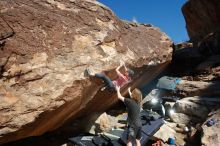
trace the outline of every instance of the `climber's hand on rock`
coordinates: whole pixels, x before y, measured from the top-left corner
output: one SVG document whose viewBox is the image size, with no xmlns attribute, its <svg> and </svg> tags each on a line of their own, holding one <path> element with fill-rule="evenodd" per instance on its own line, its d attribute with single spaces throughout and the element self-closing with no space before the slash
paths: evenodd
<svg viewBox="0 0 220 146">
<path fill-rule="evenodd" d="M 120 66 L 125 66 L 125 64 L 121 59 L 120 64 Z"/>
<path fill-rule="evenodd" d="M 115 85 L 117 86 L 115 87 L 117 91 L 120 91 L 120 86 Z"/>
</svg>

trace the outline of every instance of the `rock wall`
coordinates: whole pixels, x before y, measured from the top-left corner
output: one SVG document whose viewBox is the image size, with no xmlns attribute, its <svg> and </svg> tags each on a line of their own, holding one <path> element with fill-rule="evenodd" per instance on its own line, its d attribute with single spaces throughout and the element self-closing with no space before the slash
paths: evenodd
<svg viewBox="0 0 220 146">
<path fill-rule="evenodd" d="M 218 108 L 209 113 L 209 116 L 202 126 L 202 137 L 201 142 L 203 146 L 214 146 L 219 145 L 220 141 L 220 133 L 218 132 L 220 129 L 220 123 L 219 125 L 220 119 L 220 109 L 218 106 Z M 211 125 L 208 124 L 211 119 L 212 121 L 213 119 L 214 123 L 215 124 Z"/>
<path fill-rule="evenodd" d="M 172 43 L 170 39 L 157 28 L 150 25 L 139 24 L 121 21 L 105 6 L 93 0 L 65 0 L 61 1 L 47 0 L 16 0 L 14 1 L 0 0 L 0 105 L 0 144 L 30 136 L 40 135 L 48 131 L 54 130 L 70 119 L 85 115 L 95 111 L 103 111 L 116 102 L 117 100 L 114 93 L 100 92 L 101 82 L 96 79 L 84 77 L 84 71 L 87 67 L 91 68 L 96 72 L 105 71 L 111 78 L 115 77 L 114 69 L 118 66 L 120 60 L 122 60 L 130 67 L 136 71 L 136 76 L 140 79 L 133 82 L 133 86 L 137 86 L 145 81 L 149 80 L 149 76 L 153 78 L 164 69 L 171 60 L 172 52 Z M 151 70 L 150 74 L 145 74 L 148 68 L 148 64 L 153 62 L 159 65 Z"/>
<path fill-rule="evenodd" d="M 220 58 L 218 54 L 212 54 L 214 55 L 203 53 L 201 52 L 200 48 L 190 46 L 186 46 L 186 48 L 178 48 L 174 51 L 173 56 L 172 73 L 176 76 L 181 77 L 182 81 L 177 86 L 174 93 L 170 94 L 182 98 L 173 104 L 168 104 L 177 111 L 171 116 L 171 120 L 176 123 L 181 124 L 185 126 L 189 125 L 190 130 L 187 133 L 187 145 L 219 145 L 219 136 L 218 132 L 219 126 L 219 115 L 220 91 Z M 212 126 L 207 126 L 207 121 L 213 118 L 216 120 L 216 124 Z M 186 133 L 183 128 L 177 130 L 182 133 Z M 208 46 L 203 48 L 209 50 Z M 209 112 L 213 110 L 213 112 Z"/>
<path fill-rule="evenodd" d="M 186 2 L 182 8 L 182 11 L 185 18 L 187 31 L 188 31 L 188 34 L 191 40 L 196 41 L 198 41 L 203 39 L 209 34 L 218 31 L 220 31 L 219 27 L 220 23 L 220 12 L 219 14 L 220 6 L 220 1 L 218 0 L 211 0 L 213 1 L 207 0 L 190 0 Z"/>
</svg>

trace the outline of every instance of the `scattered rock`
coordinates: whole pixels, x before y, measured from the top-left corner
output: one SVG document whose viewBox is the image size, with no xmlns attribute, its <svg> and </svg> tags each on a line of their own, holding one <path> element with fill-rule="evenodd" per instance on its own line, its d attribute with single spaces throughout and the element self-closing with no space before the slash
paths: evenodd
<svg viewBox="0 0 220 146">
<path fill-rule="evenodd" d="M 184 134 L 180 133 L 176 133 L 175 136 L 176 145 L 179 146 L 185 146 L 186 145 L 186 141 L 184 140 L 186 137 Z"/>
<path fill-rule="evenodd" d="M 210 113 L 211 115 L 204 123 L 202 126 L 202 134 L 203 132 L 201 140 L 203 146 L 215 146 L 220 145 L 220 132 L 219 134 L 220 128 L 220 107 L 219 109 L 215 111 Z M 213 125 L 208 127 L 207 125 L 207 121 L 211 119 L 213 119 L 217 122 Z"/>
<path fill-rule="evenodd" d="M 206 102 L 205 100 L 201 100 L 201 98 L 199 97 L 188 97 L 177 101 L 174 106 L 177 112 L 179 112 L 189 115 L 199 117 L 202 119 L 205 119 L 207 116 L 209 112 L 209 109 L 208 108 L 210 105 L 208 101 Z"/>
<path fill-rule="evenodd" d="M 191 117 L 185 114 L 181 113 L 175 113 L 170 116 L 170 117 L 172 121 L 179 124 L 183 124 L 186 125 L 191 122 Z"/>
<path fill-rule="evenodd" d="M 154 138 L 163 140 L 165 143 L 170 137 L 174 137 L 176 133 L 175 130 L 174 130 L 165 124 L 163 125 L 162 125 L 158 131 L 153 135 Z"/>
<path fill-rule="evenodd" d="M 107 132 L 111 130 L 112 128 L 116 127 L 117 123 L 117 119 L 116 118 L 106 114 L 107 113 L 103 113 L 95 122 L 96 125 L 97 123 L 97 125 L 96 129 L 100 129 L 96 132 L 100 131 L 98 132 Z"/>
</svg>

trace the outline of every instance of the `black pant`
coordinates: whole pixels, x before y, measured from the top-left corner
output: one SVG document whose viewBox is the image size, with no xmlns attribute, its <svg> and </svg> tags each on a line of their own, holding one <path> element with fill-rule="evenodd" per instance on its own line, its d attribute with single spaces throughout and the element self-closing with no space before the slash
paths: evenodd
<svg viewBox="0 0 220 146">
<path fill-rule="evenodd" d="M 142 127 L 140 126 L 128 126 L 128 131 L 127 135 L 128 133 L 127 138 L 128 140 L 129 138 L 135 140 L 133 139 L 137 139 L 140 140 L 142 135 L 141 134 Z"/>
<path fill-rule="evenodd" d="M 95 74 L 95 77 L 102 79 L 104 81 L 105 85 L 106 86 L 108 90 L 115 90 L 115 87 L 113 83 L 109 77 L 108 77 L 103 73 L 97 73 L 99 74 Z"/>
</svg>

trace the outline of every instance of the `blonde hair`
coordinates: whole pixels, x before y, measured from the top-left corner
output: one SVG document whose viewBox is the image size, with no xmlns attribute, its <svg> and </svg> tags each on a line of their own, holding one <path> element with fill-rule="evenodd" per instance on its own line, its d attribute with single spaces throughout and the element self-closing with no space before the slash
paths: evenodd
<svg viewBox="0 0 220 146">
<path fill-rule="evenodd" d="M 136 88 L 132 91 L 131 95 L 132 97 L 131 98 L 135 100 L 137 103 L 141 103 L 142 99 L 142 94 L 140 90 Z"/>
</svg>

